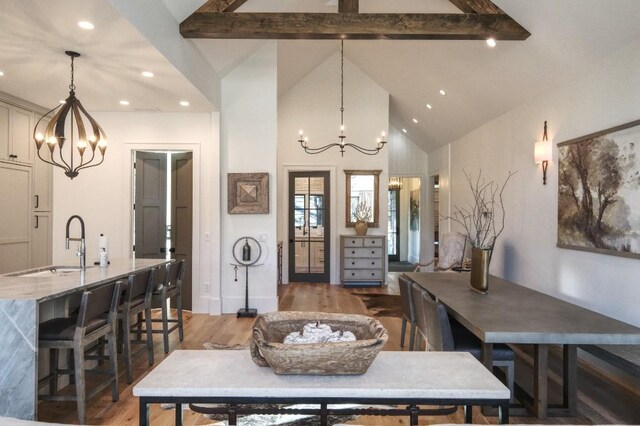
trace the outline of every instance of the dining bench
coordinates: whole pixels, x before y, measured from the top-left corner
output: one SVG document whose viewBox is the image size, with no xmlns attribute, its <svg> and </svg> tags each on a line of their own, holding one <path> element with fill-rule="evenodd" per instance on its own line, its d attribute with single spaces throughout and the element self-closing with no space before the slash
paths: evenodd
<svg viewBox="0 0 640 426">
<path fill-rule="evenodd" d="M 580 345 L 579 348 L 592 355 L 637 378 L 640 378 L 640 346 L 636 345 Z"/>
</svg>

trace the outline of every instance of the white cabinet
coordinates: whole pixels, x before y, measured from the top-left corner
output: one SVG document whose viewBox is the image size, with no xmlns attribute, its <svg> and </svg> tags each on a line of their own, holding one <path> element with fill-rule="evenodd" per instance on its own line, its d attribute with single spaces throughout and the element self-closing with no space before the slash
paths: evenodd
<svg viewBox="0 0 640 426">
<path fill-rule="evenodd" d="M 53 166 L 42 161 L 39 158 L 35 158 L 33 165 L 33 209 L 36 211 L 43 211 L 50 212 L 52 209 L 52 195 L 53 187 L 52 183 L 53 179 Z"/>
<path fill-rule="evenodd" d="M 349 236 L 341 235 L 341 280 L 344 285 L 370 285 L 372 284 L 383 285 L 386 279 L 385 267 L 386 263 L 386 236 Z"/>
<path fill-rule="evenodd" d="M 0 274 L 29 268 L 31 255 L 30 251 L 31 245 L 31 168 L 9 162 L 0 162 L 0 201 Z"/>
<path fill-rule="evenodd" d="M 52 239 L 51 216 L 51 212 L 35 212 L 33 216 L 32 241 L 32 263 L 31 267 L 38 267 L 51 265 L 52 261 Z"/>
<path fill-rule="evenodd" d="M 31 164 L 33 160 L 34 144 L 31 139 L 31 135 L 34 124 L 34 114 L 30 111 L 12 106 L 4 103 L 0 103 L 0 159 L 22 163 L 27 165 Z"/>
</svg>

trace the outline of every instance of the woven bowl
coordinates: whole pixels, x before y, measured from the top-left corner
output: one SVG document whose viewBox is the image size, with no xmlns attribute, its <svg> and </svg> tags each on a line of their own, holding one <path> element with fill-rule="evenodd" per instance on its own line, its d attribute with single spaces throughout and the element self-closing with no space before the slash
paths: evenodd
<svg viewBox="0 0 640 426">
<path fill-rule="evenodd" d="M 270 366 L 276 374 L 339 375 L 355 375 L 364 374 L 387 341 L 388 337 L 387 331 L 379 321 L 373 318 L 361 315 L 339 314 L 312 312 L 274 312 L 259 315 L 254 324 L 250 350 L 253 361 L 260 366 Z M 301 331 L 305 324 L 316 322 L 329 325 L 334 331 L 352 331 L 358 340 L 354 342 L 323 343 L 313 344 L 286 344 L 282 343 L 288 334 L 295 331 Z"/>
</svg>

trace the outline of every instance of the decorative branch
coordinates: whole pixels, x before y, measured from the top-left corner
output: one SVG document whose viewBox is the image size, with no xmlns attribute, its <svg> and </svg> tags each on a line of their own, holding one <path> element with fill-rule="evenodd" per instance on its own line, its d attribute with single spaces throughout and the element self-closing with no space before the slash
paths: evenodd
<svg viewBox="0 0 640 426">
<path fill-rule="evenodd" d="M 463 227 L 470 242 L 473 247 L 485 249 L 493 249 L 496 241 L 503 231 L 505 226 L 505 212 L 503 194 L 509 180 L 516 172 L 509 171 L 507 178 L 501 186 L 494 181 L 487 181 L 480 170 L 476 179 L 472 179 L 472 174 L 464 172 L 472 194 L 472 202 L 467 202 L 465 207 L 455 206 L 453 215 L 447 217 Z M 495 223 L 499 219 L 499 228 Z M 500 217 L 496 218 L 498 211 Z"/>
<path fill-rule="evenodd" d="M 358 203 L 353 214 L 355 218 L 359 221 L 370 222 L 372 215 L 372 209 L 365 200 Z"/>
</svg>

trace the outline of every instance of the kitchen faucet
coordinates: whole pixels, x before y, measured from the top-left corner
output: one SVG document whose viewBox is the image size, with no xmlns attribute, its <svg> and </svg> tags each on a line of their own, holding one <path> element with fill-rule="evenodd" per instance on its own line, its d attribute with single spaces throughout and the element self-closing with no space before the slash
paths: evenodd
<svg viewBox="0 0 640 426">
<path fill-rule="evenodd" d="M 78 215 L 72 215 L 68 220 L 66 226 L 66 249 L 69 250 L 69 241 L 79 241 L 80 243 L 77 254 L 80 258 L 80 267 L 82 271 L 86 270 L 86 256 L 85 233 L 85 225 L 83 219 Z M 81 229 L 81 238 L 70 238 L 70 225 L 73 219 L 78 219 L 80 223 Z"/>
</svg>

